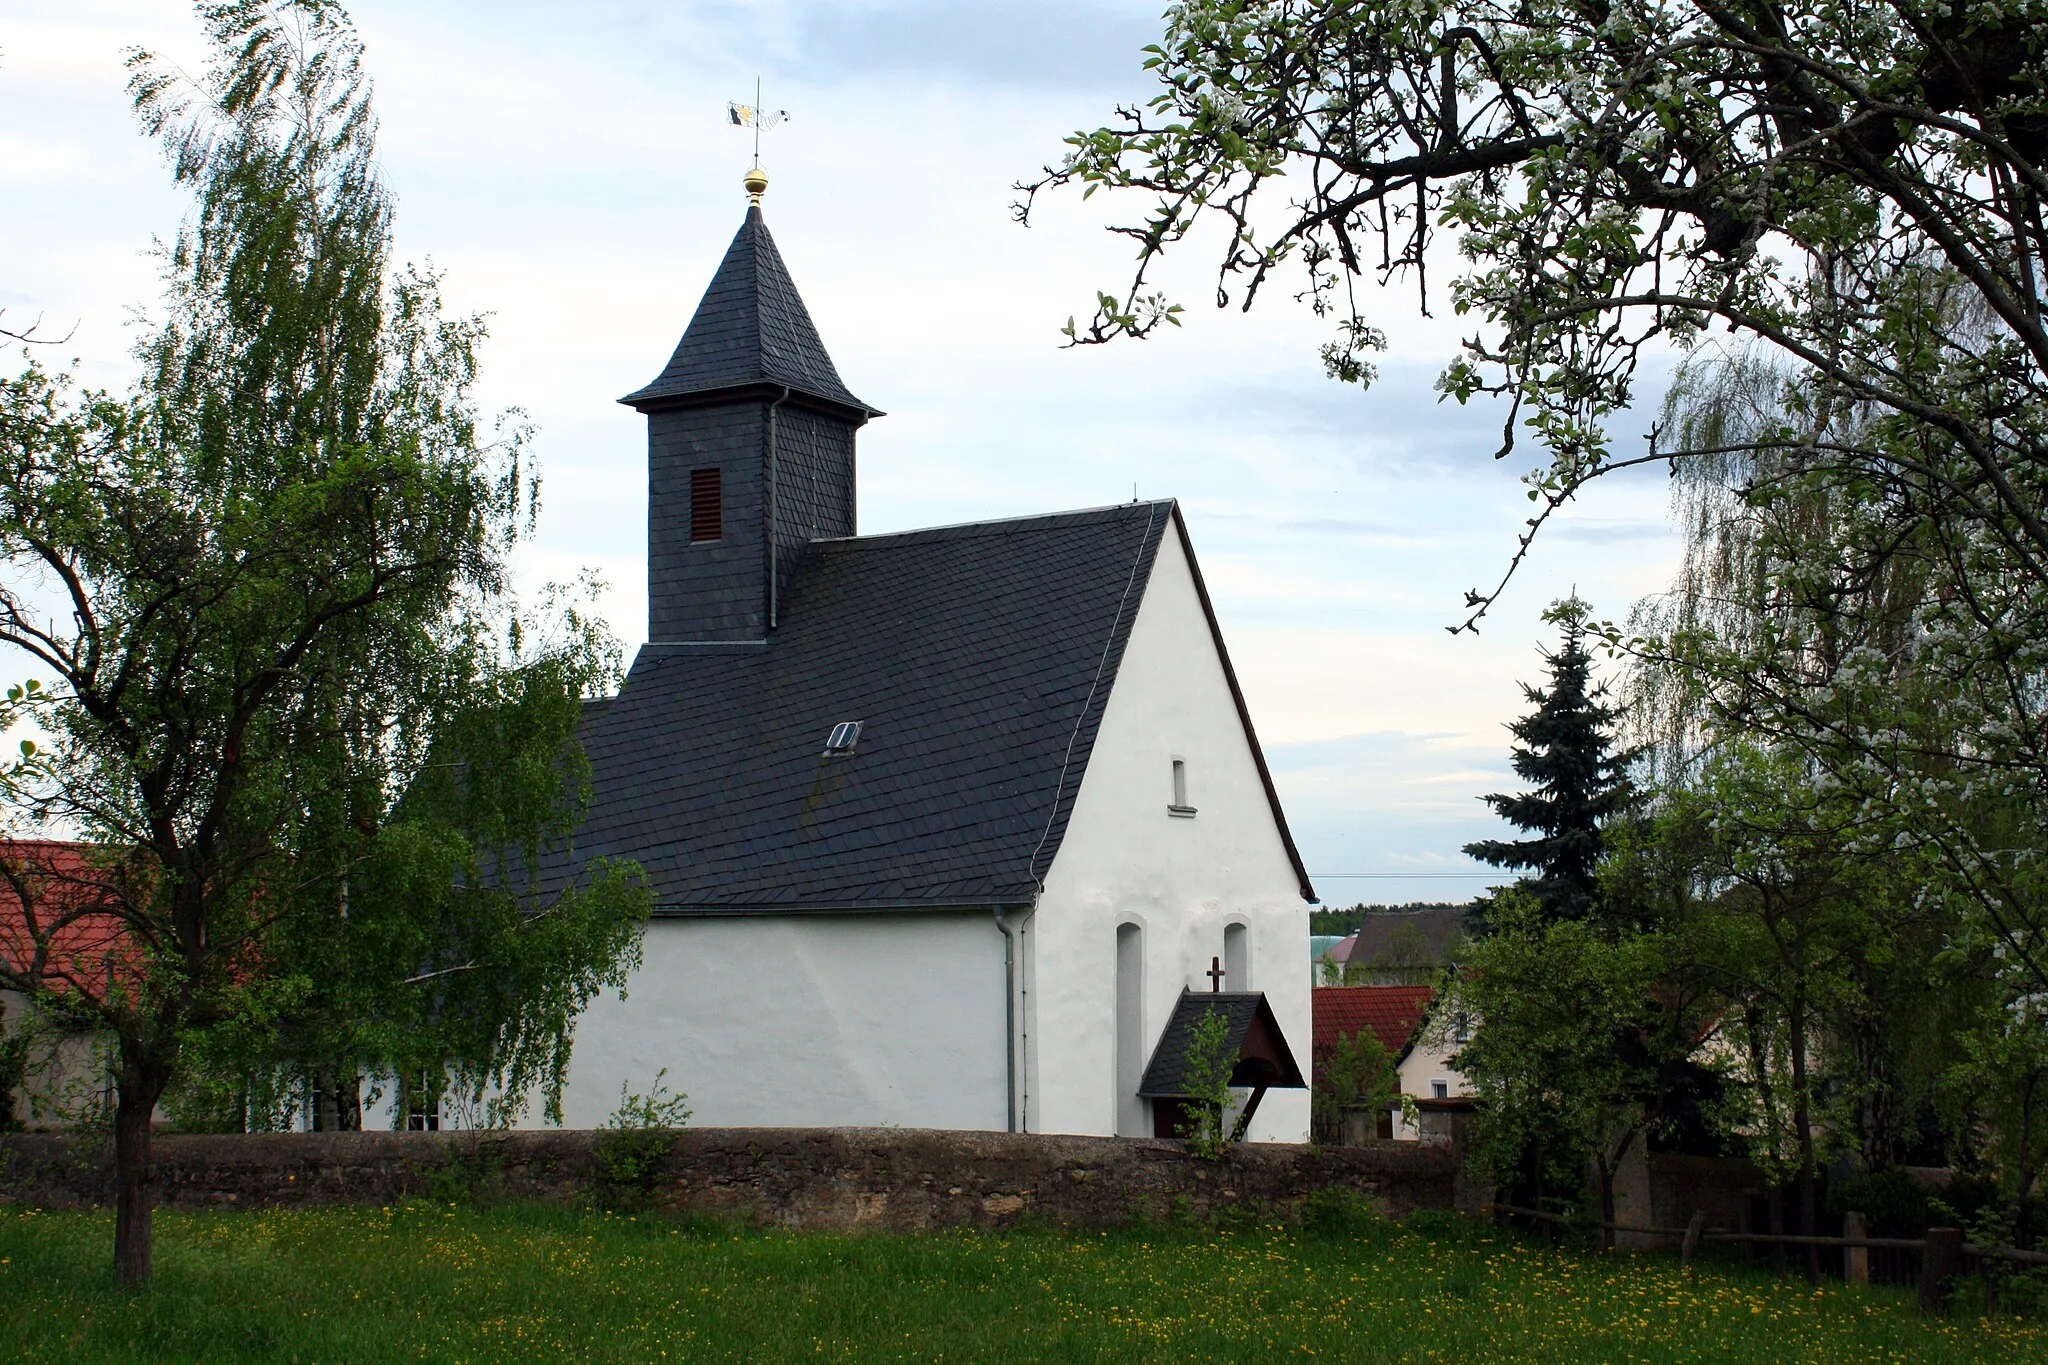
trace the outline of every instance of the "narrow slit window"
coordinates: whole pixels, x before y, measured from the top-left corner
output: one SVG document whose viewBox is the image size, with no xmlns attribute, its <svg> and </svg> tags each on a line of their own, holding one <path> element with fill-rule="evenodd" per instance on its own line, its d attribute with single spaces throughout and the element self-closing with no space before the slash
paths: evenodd
<svg viewBox="0 0 2048 1365">
<path fill-rule="evenodd" d="M 693 469 L 690 476 L 690 541 L 695 542 L 720 540 L 722 536 L 722 476 L 719 467 Z"/>
<path fill-rule="evenodd" d="M 1173 759 L 1171 763 L 1171 802 L 1169 806 L 1169 813 L 1178 816 L 1191 816 L 1196 813 L 1195 808 L 1188 803 L 1186 763 L 1180 759 Z"/>
</svg>

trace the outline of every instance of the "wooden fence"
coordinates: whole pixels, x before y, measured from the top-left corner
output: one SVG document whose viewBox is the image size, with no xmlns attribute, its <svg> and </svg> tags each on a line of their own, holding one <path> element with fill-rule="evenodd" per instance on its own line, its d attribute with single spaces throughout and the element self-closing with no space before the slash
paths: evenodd
<svg viewBox="0 0 2048 1365">
<path fill-rule="evenodd" d="M 1845 1278 L 1854 1282 L 1916 1282 L 1922 1311 L 1932 1313 L 1944 1310 L 1949 1280 L 1992 1262 L 2022 1266 L 2048 1266 L 2048 1253 L 1965 1242 L 1960 1228 L 1929 1228 L 1925 1238 L 1891 1238 L 1863 1235 L 1863 1216 L 1852 1213 L 1849 1235 L 1838 1237 L 1775 1233 L 1761 1233 L 1705 1228 L 1705 1214 L 1696 1211 L 1686 1228 L 1660 1228 L 1591 1221 L 1590 1225 L 1603 1230 L 1680 1239 L 1681 1265 L 1690 1270 L 1702 1243 L 1791 1246 L 1841 1250 Z M 1871 1252 L 1912 1254 L 1914 1274 L 1872 1276 Z M 1566 1215 L 1494 1203 L 1491 1211 L 1553 1223 L 1567 1222 Z"/>
</svg>

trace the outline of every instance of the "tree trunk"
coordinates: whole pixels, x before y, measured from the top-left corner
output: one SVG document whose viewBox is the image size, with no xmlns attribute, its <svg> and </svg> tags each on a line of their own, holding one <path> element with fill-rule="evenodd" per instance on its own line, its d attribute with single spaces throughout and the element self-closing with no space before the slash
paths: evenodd
<svg viewBox="0 0 2048 1365">
<path fill-rule="evenodd" d="M 151 1276 L 153 1240 L 153 1172 L 151 1164 L 151 1119 L 169 1078 L 169 1066 L 152 1061 L 124 1059 L 118 1077 L 115 1128 L 116 1220 L 114 1256 L 116 1271 L 123 1284 L 136 1289 L 146 1284 Z"/>
<path fill-rule="evenodd" d="M 1806 1064 L 1805 1005 L 1803 993 L 1795 993 L 1790 1014 L 1790 1044 L 1794 1106 L 1794 1122 L 1800 1154 L 1800 1234 L 1807 1236 L 1816 1236 L 1817 1208 L 1815 1157 Z M 1811 1284 L 1818 1284 L 1820 1279 L 1819 1247 L 1810 1244 L 1804 1247 L 1806 1276 Z"/>
<path fill-rule="evenodd" d="M 1595 1159 L 1597 1175 L 1600 1219 L 1604 1223 L 1602 1243 L 1604 1251 L 1613 1252 L 1617 1247 L 1617 1234 L 1613 1226 L 1618 1221 L 1614 1190 L 1616 1174 L 1636 1138 L 1636 1130 L 1631 1126 L 1619 1137 L 1603 1144 Z"/>
<path fill-rule="evenodd" d="M 1612 1225 L 1614 1221 L 1615 1204 L 1613 1192 L 1614 1176 L 1604 1150 L 1595 1157 L 1598 1209 L 1601 1222 L 1601 1244 L 1603 1251 L 1610 1252 L 1615 1251 L 1616 1235 Z"/>
<path fill-rule="evenodd" d="M 360 1072 L 351 1064 L 340 1068 L 337 1074 L 336 1118 L 336 1131 L 359 1132 L 363 1126 L 362 1100 L 361 1095 L 362 1080 Z"/>
<path fill-rule="evenodd" d="M 1775 1237 L 1785 1235 L 1783 1187 L 1774 1183 L 1770 1188 L 1769 1207 L 1769 1231 Z M 1785 1257 L 1785 1243 L 1773 1241 L 1771 1251 L 1774 1273 L 1780 1274 L 1784 1273 Z"/>
</svg>

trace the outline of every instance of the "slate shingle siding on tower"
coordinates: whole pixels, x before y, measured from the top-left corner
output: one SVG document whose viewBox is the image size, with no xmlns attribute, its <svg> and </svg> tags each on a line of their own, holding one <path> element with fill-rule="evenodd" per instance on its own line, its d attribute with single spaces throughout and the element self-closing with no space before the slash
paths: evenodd
<svg viewBox="0 0 2048 1365">
<path fill-rule="evenodd" d="M 839 378 L 757 207 L 738 231 L 669 362 L 656 380 L 622 400 L 649 418 L 649 638 L 654 642 L 760 640 L 807 541 L 854 534 L 854 442 L 856 429 L 877 412 L 854 397 Z M 720 468 L 724 490 L 721 540 L 690 541 L 689 472 L 711 465 Z M 773 496 L 775 593 L 770 595 L 767 469 L 775 470 Z"/>
<path fill-rule="evenodd" d="M 793 576 L 781 629 L 768 645 L 646 646 L 619 694 L 586 733 L 595 794 L 575 855 L 635 858 L 652 878 L 657 906 L 668 912 L 958 906 L 1029 901 L 1057 849 L 1159 545 L 1174 515 L 1167 502 L 811 544 Z M 853 755 L 821 757 L 831 726 L 846 719 L 865 722 Z"/>
<path fill-rule="evenodd" d="M 766 581 L 760 529 L 765 405 L 752 402 L 649 413 L 648 629 L 650 641 L 760 639 L 765 631 Z M 690 541 L 690 471 L 705 466 L 722 469 L 722 538 L 717 541 Z"/>
<path fill-rule="evenodd" d="M 809 541 L 855 535 L 854 428 L 843 421 L 801 406 L 786 404 L 776 412 L 776 552 L 783 595 L 788 592 L 792 574 Z"/>
</svg>

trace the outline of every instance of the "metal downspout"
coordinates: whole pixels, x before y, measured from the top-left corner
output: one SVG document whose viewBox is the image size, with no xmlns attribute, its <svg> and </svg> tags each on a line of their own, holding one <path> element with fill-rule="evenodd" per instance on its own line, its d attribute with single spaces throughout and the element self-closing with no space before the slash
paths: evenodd
<svg viewBox="0 0 2048 1365">
<path fill-rule="evenodd" d="M 1006 922 L 1003 908 L 997 905 L 994 909 L 995 924 L 1004 937 L 1005 1054 L 1006 1069 L 1006 1131 L 1017 1132 L 1017 1073 L 1015 1007 L 1015 977 L 1014 932 Z"/>
</svg>

